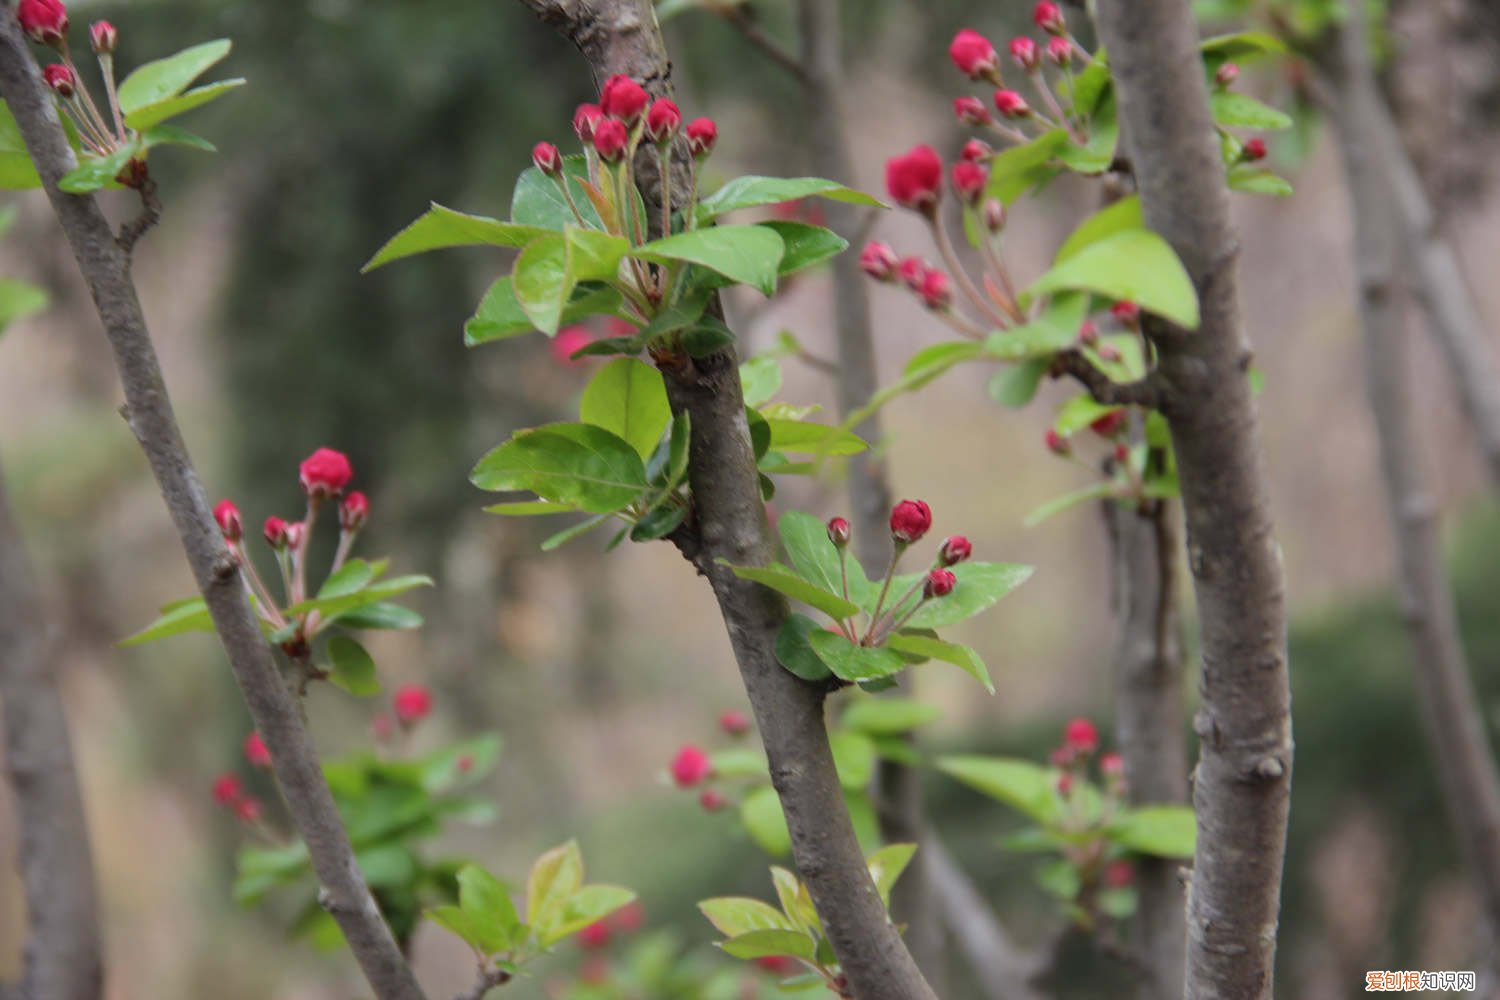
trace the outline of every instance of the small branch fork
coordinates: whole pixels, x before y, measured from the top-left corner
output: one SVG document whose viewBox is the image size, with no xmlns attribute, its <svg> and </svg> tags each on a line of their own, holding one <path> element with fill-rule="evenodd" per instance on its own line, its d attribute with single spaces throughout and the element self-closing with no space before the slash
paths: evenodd
<svg viewBox="0 0 1500 1000">
<path fill-rule="evenodd" d="M 1167 395 L 1165 385 L 1159 373 L 1154 371 L 1142 379 L 1126 383 L 1114 382 L 1076 349 L 1068 349 L 1055 355 L 1050 373 L 1054 378 L 1070 375 L 1083 385 L 1097 402 L 1108 405 L 1135 405 L 1155 409 L 1163 408 Z"/>
</svg>

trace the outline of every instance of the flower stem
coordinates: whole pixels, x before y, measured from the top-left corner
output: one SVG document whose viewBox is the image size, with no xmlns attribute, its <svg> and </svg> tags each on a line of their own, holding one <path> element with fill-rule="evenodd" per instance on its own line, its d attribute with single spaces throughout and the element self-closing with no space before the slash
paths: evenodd
<svg viewBox="0 0 1500 1000">
<path fill-rule="evenodd" d="M 998 325 L 1004 325 L 1007 319 L 990 303 L 982 296 L 958 258 L 946 228 L 938 212 L 934 210 L 927 216 L 940 252 L 945 263 L 953 273 L 961 289 L 985 318 Z"/>
<path fill-rule="evenodd" d="M 126 140 L 126 130 L 117 94 L 114 73 L 112 54 L 100 52 L 98 58 L 107 93 L 108 101 L 116 127 L 119 138 L 122 143 Z"/>
<path fill-rule="evenodd" d="M 909 544 L 898 539 L 894 543 L 892 555 L 885 574 L 881 590 L 871 614 L 871 623 L 870 630 L 866 633 L 865 640 L 869 639 L 878 621 L 893 578 L 895 569 L 902 555 Z"/>
</svg>

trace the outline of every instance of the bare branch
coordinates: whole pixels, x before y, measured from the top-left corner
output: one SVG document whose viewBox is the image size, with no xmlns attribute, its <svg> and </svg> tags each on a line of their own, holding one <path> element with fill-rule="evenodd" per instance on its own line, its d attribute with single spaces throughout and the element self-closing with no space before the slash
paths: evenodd
<svg viewBox="0 0 1500 1000">
<path fill-rule="evenodd" d="M 69 1000 L 96 1000 L 102 995 L 102 961 L 94 872 L 84 808 L 52 657 L 56 650 L 0 477 L 0 706 L 3 710 L 6 776 L 15 795 L 20 827 L 19 867 L 24 881 L 30 933 L 25 948 L 23 979 L 15 996 Z"/>
<path fill-rule="evenodd" d="M 1054 378 L 1069 374 L 1085 387 L 1097 402 L 1108 405 L 1138 405 L 1149 408 L 1160 408 L 1163 404 L 1165 396 L 1162 384 L 1155 372 L 1135 382 L 1123 383 L 1115 382 L 1076 349 L 1069 349 L 1055 354 L 1050 374 Z"/>
<path fill-rule="evenodd" d="M 809 67 L 774 39 L 765 33 L 751 10 L 744 4 L 729 4 L 716 10 L 728 22 L 736 28 L 744 38 L 797 80 L 805 85 L 809 82 Z"/>
<path fill-rule="evenodd" d="M 252 717 L 268 747 L 291 815 L 308 848 L 312 867 L 332 905 L 330 909 L 379 1000 L 423 1000 L 423 995 L 367 888 L 295 703 L 276 669 L 270 651 L 253 616 L 235 563 L 226 549 L 184 445 L 129 270 L 129 260 L 92 197 L 67 195 L 57 188 L 58 179 L 75 165 L 51 98 L 14 17 L 0 15 L 0 94 L 6 99 L 93 298 L 122 378 L 128 421 L 152 469 Z"/>
<path fill-rule="evenodd" d="M 146 174 L 143 179 L 139 191 L 141 203 L 141 212 L 134 219 L 122 226 L 117 241 L 122 251 L 128 258 L 141 237 L 159 222 L 162 211 L 155 180 Z"/>
<path fill-rule="evenodd" d="M 1292 754 L 1283 582 L 1249 386 L 1242 369 L 1249 356 L 1237 310 L 1236 241 L 1229 220 L 1227 188 L 1198 49 L 1199 40 L 1188 0 L 1107 0 L 1097 6 L 1101 39 L 1108 48 L 1122 126 L 1146 221 L 1174 247 L 1193 281 L 1200 301 L 1201 327 L 1189 335 L 1147 328 L 1158 355 L 1158 376 L 1171 392 L 1160 406 L 1169 423 L 1179 474 L 1201 630 L 1201 707 L 1195 724 L 1201 740 L 1194 792 L 1198 844 L 1189 896 L 1185 995 L 1189 1000 L 1270 998 L 1288 810 Z"/>
</svg>

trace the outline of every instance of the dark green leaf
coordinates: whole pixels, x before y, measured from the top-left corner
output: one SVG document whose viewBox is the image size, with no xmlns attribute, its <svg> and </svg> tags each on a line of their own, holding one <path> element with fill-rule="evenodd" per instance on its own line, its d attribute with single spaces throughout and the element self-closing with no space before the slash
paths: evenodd
<svg viewBox="0 0 1500 1000">
<path fill-rule="evenodd" d="M 562 235 L 547 233 L 529 242 L 517 258 L 512 275 L 512 288 L 517 302 L 536 328 L 550 337 L 556 333 L 560 323 L 564 304 L 571 299 L 575 281 L 568 268 L 568 253 L 565 239 Z"/>
<path fill-rule="evenodd" d="M 893 650 L 881 647 L 868 647 L 855 645 L 842 635 L 826 631 L 810 633 L 808 640 L 813 649 L 833 673 L 842 679 L 850 681 L 861 681 L 882 678 L 897 673 L 906 667 L 906 661 Z"/>
<path fill-rule="evenodd" d="M 1288 51 L 1284 42 L 1268 32 L 1251 31 L 1216 36 L 1203 40 L 1199 48 L 1205 56 L 1214 56 L 1228 61 L 1245 62 L 1259 56 L 1275 54 L 1284 54 Z"/>
<path fill-rule="evenodd" d="M 807 580 L 788 567 L 774 563 L 765 567 L 733 566 L 720 559 L 721 564 L 727 565 L 738 578 L 754 581 L 810 606 L 814 607 L 836 619 L 842 619 L 852 616 L 859 610 L 857 605 Z"/>
<path fill-rule="evenodd" d="M 1191 858 L 1194 853 L 1196 837 L 1196 824 L 1192 809 L 1186 806 L 1163 805 L 1129 809 L 1123 812 L 1111 823 L 1107 831 L 1109 838 L 1124 847 L 1143 854 L 1173 858 Z"/>
<path fill-rule="evenodd" d="M 775 655 L 782 666 L 795 675 L 809 681 L 820 681 L 832 676 L 828 667 L 812 648 L 809 642 L 809 636 L 824 629 L 817 622 L 805 616 L 795 613 L 788 616 L 778 634 L 775 644 Z"/>
<path fill-rule="evenodd" d="M 514 222 L 560 232 L 566 225 L 576 225 L 578 220 L 557 182 L 533 166 L 527 168 L 519 175 L 512 196 L 511 215 Z M 573 200 L 586 225 L 601 231 L 605 229 L 596 209 L 581 185 L 588 180 L 588 170 L 585 158 L 579 154 L 563 157 L 563 172 L 567 179 Z"/>
<path fill-rule="evenodd" d="M 551 535 L 541 543 L 540 549 L 545 552 L 550 552 L 592 531 L 606 523 L 610 520 L 610 514 L 599 514 L 591 518 Z"/>
<path fill-rule="evenodd" d="M 1058 171 L 1055 161 L 1060 151 L 1069 144 L 1068 134 L 1062 129 L 1054 129 L 1027 143 L 1007 149 L 995 155 L 990 162 L 990 178 L 985 190 L 985 198 L 997 198 L 1008 206 L 1022 195 L 1049 181 Z"/>
<path fill-rule="evenodd" d="M 507 275 L 496 280 L 487 292 L 474 315 L 465 323 L 465 345 L 472 346 L 532 332 L 537 329 L 515 298 L 511 277 Z M 575 323 L 594 315 L 618 315 L 623 305 L 619 293 L 611 287 L 576 290 L 570 300 L 564 307 L 559 321 L 563 325 Z M 640 350 L 638 343 L 630 353 Z M 597 349 L 599 341 L 589 346 Z"/>
<path fill-rule="evenodd" d="M 685 519 L 687 512 L 686 507 L 673 504 L 655 508 L 640 519 L 632 528 L 629 535 L 631 542 L 645 542 L 660 539 L 672 533 Z"/>
<path fill-rule="evenodd" d="M 814 516 L 798 511 L 786 511 L 778 520 L 778 529 L 788 556 L 795 570 L 807 580 L 826 591 L 842 595 L 844 588 L 839 551 L 830 540 L 826 524 Z M 849 556 L 848 581 L 851 601 L 861 604 L 870 585 L 857 561 Z"/>
<path fill-rule="evenodd" d="M 722 320 L 712 316 L 705 316 L 692 326 L 680 333 L 680 346 L 690 356 L 696 358 L 704 358 L 734 343 L 736 338 L 734 334 Z"/>
<path fill-rule="evenodd" d="M 1001 404 L 1010 407 L 1021 407 L 1033 400 L 1041 381 L 1051 368 L 1051 358 L 1043 357 L 1030 359 L 1002 369 L 989 381 L 988 390 L 991 397 Z"/>
<path fill-rule="evenodd" d="M 964 620 L 987 609 L 1029 578 L 1034 571 L 1033 567 L 1017 564 L 981 562 L 965 562 L 951 568 L 958 582 L 956 588 L 946 596 L 928 601 L 905 625 L 906 630 L 938 628 Z M 904 593 L 921 575 L 902 575 L 893 581 L 892 592 L 896 594 Z"/>
<path fill-rule="evenodd" d="M 382 689 L 376 675 L 376 668 L 372 657 L 358 642 L 346 636 L 338 635 L 328 640 L 327 651 L 332 667 L 330 681 L 353 696 L 369 696 L 379 694 Z"/>
<path fill-rule="evenodd" d="M 648 488 L 640 455 L 628 443 L 608 431 L 585 424 L 554 424 L 531 430 L 523 430 L 482 458 L 471 474 L 472 483 L 484 490 L 529 490 L 544 499 L 573 504 L 590 513 L 609 513 L 626 507 Z"/>
<path fill-rule="evenodd" d="M 750 791 L 741 803 L 740 820 L 752 838 L 765 852 L 773 857 L 786 857 L 790 852 L 791 840 L 780 802 L 774 789 L 768 785 L 761 785 Z M 766 910 L 776 915 L 777 921 L 769 925 L 775 927 L 789 927 L 789 921 L 777 911 L 766 905 Z M 727 934 L 738 933 L 719 926 L 720 930 Z M 758 928 L 747 926 L 746 930 Z"/>
<path fill-rule="evenodd" d="M 922 635 L 898 633 L 887 640 L 887 645 L 895 651 L 940 660 L 957 665 L 973 676 L 993 695 L 994 687 L 985 665 L 975 650 L 970 647 Z"/>
<path fill-rule="evenodd" d="M 776 220 L 759 224 L 774 230 L 782 239 L 785 245 L 785 251 L 779 266 L 780 275 L 785 276 L 826 261 L 846 249 L 849 245 L 847 240 L 825 227 L 792 221 Z"/>
</svg>

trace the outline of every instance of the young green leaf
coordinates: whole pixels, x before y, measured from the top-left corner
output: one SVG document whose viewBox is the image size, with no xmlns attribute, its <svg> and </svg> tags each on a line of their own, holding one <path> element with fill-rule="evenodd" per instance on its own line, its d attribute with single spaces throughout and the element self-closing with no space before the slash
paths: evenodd
<svg viewBox="0 0 1500 1000">
<path fill-rule="evenodd" d="M 1054 789 L 1055 777 L 1051 770 L 1027 760 L 975 755 L 943 756 L 936 761 L 938 769 L 988 796 L 1014 808 L 1036 821 L 1045 825 L 1052 823 L 1058 815 L 1059 805 Z"/>
<path fill-rule="evenodd" d="M 778 866 L 772 866 L 770 870 L 775 889 L 784 914 L 801 930 L 808 931 L 815 935 L 821 935 L 822 926 L 808 891 L 793 872 Z"/>
<path fill-rule="evenodd" d="M 859 610 L 857 605 L 808 581 L 788 567 L 774 563 L 765 567 L 734 566 L 721 559 L 721 563 L 728 566 L 737 577 L 754 581 L 819 610 L 836 619 L 842 619 L 853 615 Z"/>
<path fill-rule="evenodd" d="M 118 88 L 117 99 L 128 127 L 137 129 L 147 127 L 131 119 L 135 113 L 179 95 L 199 76 L 209 68 L 221 61 L 230 53 L 233 44 L 227 39 L 220 39 L 191 47 L 168 57 L 146 63 L 128 75 Z"/>
<path fill-rule="evenodd" d="M 192 631 L 213 632 L 214 627 L 206 605 L 201 598 L 194 598 L 163 607 L 163 613 L 152 623 L 138 632 L 118 642 L 121 647 L 131 646 Z"/>
<path fill-rule="evenodd" d="M 569 257 L 565 236 L 547 233 L 529 242 L 517 258 L 512 275 L 512 287 L 518 304 L 538 330 L 550 337 L 557 333 L 565 303 L 571 299 L 576 280 L 569 270 Z"/>
<path fill-rule="evenodd" d="M 562 908 L 582 886 L 584 871 L 583 862 L 577 842 L 572 840 L 544 853 L 535 860 L 528 877 L 526 900 L 526 918 L 532 926 L 541 926 L 553 912 Z"/>
<path fill-rule="evenodd" d="M 478 940 L 471 942 L 488 956 L 515 947 L 517 934 L 522 925 L 505 885 L 478 865 L 467 864 L 458 872 L 459 904 Z"/>
<path fill-rule="evenodd" d="M 790 835 L 779 799 L 774 788 L 768 785 L 762 785 L 751 790 L 741 803 L 740 820 L 752 838 L 766 853 L 774 857 L 784 857 L 790 853 L 791 844 Z M 735 932 L 723 931 L 728 935 Z"/>
<path fill-rule="evenodd" d="M 876 760 L 875 746 L 869 737 L 848 729 L 830 731 L 829 738 L 840 783 L 845 789 L 859 789 L 868 785 L 873 776 Z"/>
<path fill-rule="evenodd" d="M 731 938 L 755 931 L 766 930 L 797 931 L 796 927 L 789 918 L 765 902 L 747 897 L 717 897 L 701 901 L 698 905 L 699 910 L 719 932 Z"/>
<path fill-rule="evenodd" d="M 808 641 L 816 653 L 836 676 L 847 681 L 865 681 L 890 676 L 904 669 L 907 664 L 900 654 L 888 648 L 857 646 L 841 635 L 825 631 L 818 631 L 808 635 Z"/>
<path fill-rule="evenodd" d="M 636 899 L 636 895 L 633 891 L 617 886 L 599 884 L 584 886 L 567 898 L 561 908 L 550 909 L 548 917 L 536 925 L 539 946 L 546 948 L 568 936 L 608 916 Z"/>
<path fill-rule="evenodd" d="M 1096 212 L 1076 227 L 1058 250 L 1054 259 L 1054 264 L 1059 264 L 1076 255 L 1085 248 L 1103 239 L 1125 230 L 1146 229 L 1139 195 L 1132 194 L 1113 203 Z"/>
<path fill-rule="evenodd" d="M 903 632 L 891 636 L 887 641 L 889 648 L 900 652 L 944 661 L 959 666 L 980 682 L 991 695 L 995 689 L 986 667 L 976 651 L 969 647 L 928 636 Z"/>
<path fill-rule="evenodd" d="M 803 615 L 794 613 L 789 615 L 778 633 L 774 648 L 778 662 L 791 673 L 808 681 L 821 681 L 830 677 L 832 672 L 810 645 L 810 636 L 824 630 L 817 622 Z"/>
<path fill-rule="evenodd" d="M 1056 265 L 1021 294 L 1023 303 L 1044 294 L 1070 289 L 1096 292 L 1117 300 L 1133 300 L 1145 311 L 1155 313 L 1187 329 L 1196 329 L 1199 323 L 1198 301 L 1192 282 L 1174 251 L 1159 235 L 1145 229 L 1124 229 L 1086 246 L 1064 261 Z"/>
<path fill-rule="evenodd" d="M 44 289 L 23 280 L 0 276 L 0 332 L 17 319 L 44 309 L 50 300 L 48 294 Z"/>
<path fill-rule="evenodd" d="M 596 373 L 584 389 L 579 414 L 584 422 L 612 432 L 636 449 L 643 461 L 651 457 L 671 421 L 671 412 L 661 374 L 652 366 L 632 358 L 621 358 L 608 363 Z"/>
<path fill-rule="evenodd" d="M 604 429 L 585 424 L 554 424 L 520 432 L 479 460 L 471 475 L 471 481 L 481 489 L 496 491 L 528 490 L 552 502 L 569 503 L 588 513 L 609 514 L 630 504 L 648 489 L 644 465 L 638 452 L 626 441 Z"/>
<path fill-rule="evenodd" d="M 1027 527 L 1034 527 L 1054 515 L 1083 503 L 1111 496 L 1116 492 L 1116 485 L 1110 480 L 1099 480 L 1042 504 L 1028 514 L 1022 523 Z"/>
<path fill-rule="evenodd" d="M 867 866 L 883 902 L 889 907 L 891 890 L 917 851 L 917 845 L 913 843 L 896 843 L 885 846 L 867 858 Z"/>
<path fill-rule="evenodd" d="M 873 736 L 903 734 L 941 718 L 941 710 L 935 706 L 909 699 L 894 697 L 864 698 L 849 705 L 840 718 L 841 726 Z"/>
<path fill-rule="evenodd" d="M 474 245 L 490 245 L 504 247 L 521 247 L 546 234 L 546 230 L 533 226 L 504 222 L 492 218 L 461 213 L 433 202 L 429 210 L 389 240 L 360 270 L 363 274 L 397 259 L 436 249 Z"/>
<path fill-rule="evenodd" d="M 697 207 L 697 216 L 700 223 L 710 221 L 718 216 L 733 210 L 781 203 L 816 196 L 853 204 L 883 207 L 883 203 L 868 195 L 832 181 L 812 177 L 794 178 L 781 178 L 757 176 L 741 176 L 733 179 L 708 196 L 700 200 Z"/>
<path fill-rule="evenodd" d="M 346 636 L 340 635 L 328 639 L 327 652 L 331 662 L 332 671 L 329 677 L 330 681 L 351 695 L 368 696 L 379 694 L 382 689 L 376 674 L 375 663 L 370 655 L 358 642 Z"/>
<path fill-rule="evenodd" d="M 839 553 L 829 538 L 827 524 L 809 514 L 799 511 L 787 511 L 778 520 L 778 529 L 786 552 L 796 572 L 808 581 L 828 592 L 842 595 L 844 586 Z M 863 603 L 870 585 L 856 559 L 848 556 L 848 582 L 851 598 L 856 604 Z"/>
<path fill-rule="evenodd" d="M 987 390 L 991 398 L 1002 405 L 1017 408 L 1024 406 L 1034 398 L 1042 380 L 1049 372 L 1052 362 L 1050 357 L 1030 359 L 1002 369 L 989 381 Z"/>
<path fill-rule="evenodd" d="M 770 401 L 780 389 L 782 384 L 782 371 L 779 362 L 773 357 L 763 355 L 749 359 L 740 365 L 740 373 L 745 405 L 749 407 L 758 407 Z"/>
<path fill-rule="evenodd" d="M 242 78 L 232 78 L 198 87 L 164 100 L 145 105 L 125 116 L 125 123 L 128 128 L 144 130 L 206 104 L 243 85 L 248 81 Z"/>
<path fill-rule="evenodd" d="M 734 281 L 756 288 L 769 297 L 774 291 L 785 246 L 780 236 L 772 229 L 756 225 L 722 225 L 680 233 L 644 244 L 633 251 L 632 256 L 656 262 L 684 261 L 704 267 Z"/>
<path fill-rule="evenodd" d="M 1293 120 L 1287 114 L 1269 106 L 1246 94 L 1237 91 L 1215 90 L 1210 96 L 1210 106 L 1214 121 L 1219 125 L 1229 127 L 1240 127 L 1267 130 L 1279 130 L 1291 127 Z"/>
<path fill-rule="evenodd" d="M 765 957 L 786 955 L 809 960 L 813 959 L 816 949 L 815 941 L 805 932 L 779 929 L 756 930 L 732 937 L 720 943 L 719 948 L 732 957 L 749 960 Z"/>
<path fill-rule="evenodd" d="M 1107 834 L 1111 840 L 1133 851 L 1155 856 L 1173 858 L 1188 858 L 1194 855 L 1196 836 L 1196 824 L 1192 809 L 1186 806 L 1162 805 L 1125 810 L 1108 827 Z"/>
<path fill-rule="evenodd" d="M 985 190 L 985 198 L 996 198 L 1009 206 L 1022 195 L 1044 184 L 1060 171 L 1054 162 L 1060 151 L 1069 144 L 1068 132 L 1059 128 L 1050 131 L 1024 144 L 1006 149 L 990 159 L 990 178 Z"/>
<path fill-rule="evenodd" d="M 868 445 L 853 432 L 844 428 L 803 421 L 780 418 L 767 418 L 771 433 L 770 448 L 775 451 L 843 456 L 857 454 L 868 449 Z"/>
</svg>

